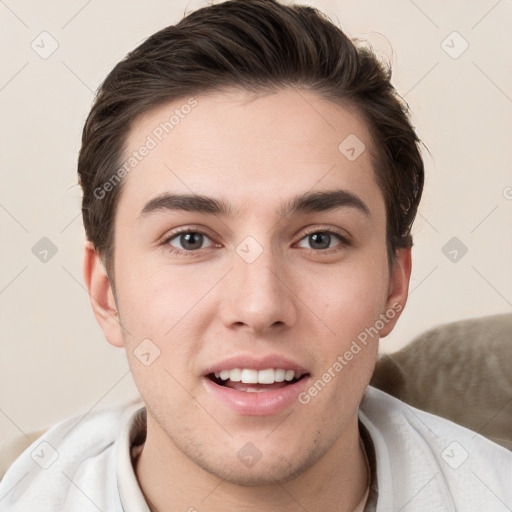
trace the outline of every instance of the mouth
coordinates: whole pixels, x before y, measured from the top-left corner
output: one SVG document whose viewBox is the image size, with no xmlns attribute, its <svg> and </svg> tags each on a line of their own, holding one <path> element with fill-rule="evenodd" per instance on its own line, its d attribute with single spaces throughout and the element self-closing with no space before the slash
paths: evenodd
<svg viewBox="0 0 512 512">
<path fill-rule="evenodd" d="M 309 373 L 298 370 L 294 370 L 281 368 L 269 368 L 260 370 L 249 368 L 235 368 L 232 369 L 209 373 L 206 377 L 218 386 L 224 387 L 241 392 L 252 393 L 260 393 L 272 391 L 292 386 L 301 380 L 309 376 Z"/>
<path fill-rule="evenodd" d="M 284 358 L 270 356 L 259 360 L 249 357 L 237 357 L 209 368 L 203 375 L 203 385 L 213 401 L 213 408 L 224 407 L 238 415 L 265 416 L 283 413 L 298 403 L 297 397 L 306 387 L 310 378 L 310 373 L 302 367 Z"/>
</svg>

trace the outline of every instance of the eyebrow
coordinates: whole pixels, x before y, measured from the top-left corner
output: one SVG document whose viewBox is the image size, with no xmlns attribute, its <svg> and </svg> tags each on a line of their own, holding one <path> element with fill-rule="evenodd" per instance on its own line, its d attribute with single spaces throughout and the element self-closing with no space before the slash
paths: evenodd
<svg viewBox="0 0 512 512">
<path fill-rule="evenodd" d="M 295 196 L 281 206 L 277 213 L 282 216 L 294 214 L 329 211 L 342 208 L 352 208 L 371 218 L 370 209 L 356 194 L 343 189 L 334 190 L 309 192 Z M 189 194 L 174 194 L 164 193 L 157 196 L 146 203 L 139 215 L 138 220 L 158 211 L 186 211 L 218 216 L 233 217 L 237 215 L 238 210 L 224 200 L 201 195 Z"/>
</svg>

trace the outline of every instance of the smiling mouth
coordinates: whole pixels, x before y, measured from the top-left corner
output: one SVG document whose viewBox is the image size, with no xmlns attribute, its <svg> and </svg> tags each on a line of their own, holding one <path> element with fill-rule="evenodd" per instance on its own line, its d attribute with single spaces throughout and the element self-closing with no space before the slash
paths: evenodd
<svg viewBox="0 0 512 512">
<path fill-rule="evenodd" d="M 223 370 L 220 372 L 210 373 L 206 377 L 219 386 L 226 387 L 237 391 L 258 393 L 271 391 L 284 388 L 292 385 L 309 376 L 309 373 L 302 373 L 278 368 L 274 369 L 270 368 L 261 370 L 236 368 L 231 370 Z"/>
</svg>

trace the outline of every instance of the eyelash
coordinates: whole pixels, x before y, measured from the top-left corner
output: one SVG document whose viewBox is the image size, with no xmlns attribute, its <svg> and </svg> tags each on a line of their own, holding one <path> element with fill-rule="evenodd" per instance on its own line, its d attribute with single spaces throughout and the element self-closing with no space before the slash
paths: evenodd
<svg viewBox="0 0 512 512">
<path fill-rule="evenodd" d="M 351 245 L 347 237 L 342 234 L 342 232 L 335 230 L 331 228 L 325 229 L 312 228 L 312 229 L 306 231 L 299 242 L 311 235 L 319 233 L 324 234 L 334 235 L 340 240 L 340 244 L 330 248 L 317 250 L 313 249 L 308 249 L 311 251 L 316 253 L 329 254 L 339 250 L 341 246 L 346 247 Z M 163 241 L 162 244 L 171 254 L 180 255 L 184 255 L 192 257 L 197 255 L 202 249 L 190 250 L 180 250 L 169 245 L 170 241 L 176 238 L 180 235 L 190 233 L 199 234 L 211 239 L 206 233 L 197 229 L 184 228 L 174 232 Z"/>
</svg>

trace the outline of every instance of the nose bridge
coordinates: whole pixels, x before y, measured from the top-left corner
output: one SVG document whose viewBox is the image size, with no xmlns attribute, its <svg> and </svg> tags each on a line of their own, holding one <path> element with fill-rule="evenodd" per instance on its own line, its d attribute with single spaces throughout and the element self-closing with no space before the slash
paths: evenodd
<svg viewBox="0 0 512 512">
<path fill-rule="evenodd" d="M 259 297 L 268 301 L 273 300 L 278 292 L 279 286 L 279 281 L 276 270 L 278 267 L 282 267 L 278 252 L 272 247 L 270 239 L 266 238 L 264 243 L 260 244 L 253 236 L 247 236 L 236 248 L 236 255 L 234 267 L 235 274 L 240 280 L 241 290 L 244 295 Z"/>
<path fill-rule="evenodd" d="M 237 251 L 238 260 L 235 265 L 235 270 L 240 276 L 242 285 L 252 294 L 270 294 L 274 295 L 278 287 L 277 267 L 281 266 L 279 261 L 277 260 L 278 256 L 270 246 L 265 246 L 258 255 L 256 248 L 251 247 L 248 252 L 241 255 L 242 249 L 238 248 Z M 266 299 L 272 299 L 268 295 Z"/>
</svg>

